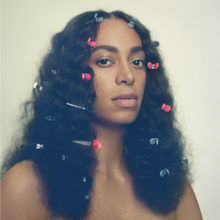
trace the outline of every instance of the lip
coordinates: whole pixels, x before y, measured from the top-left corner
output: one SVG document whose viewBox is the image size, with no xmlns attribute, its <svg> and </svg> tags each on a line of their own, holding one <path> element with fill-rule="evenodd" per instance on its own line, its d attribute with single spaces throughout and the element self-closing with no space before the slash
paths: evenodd
<svg viewBox="0 0 220 220">
<path fill-rule="evenodd" d="M 138 98 L 138 96 L 136 94 L 132 93 L 128 94 L 130 93 L 122 93 L 122 94 L 112 99 L 112 100 L 123 99 L 133 99 L 137 100 Z"/>
<path fill-rule="evenodd" d="M 136 94 L 132 93 L 128 94 L 130 93 L 123 93 L 118 96 L 113 98 L 112 101 L 117 105 L 123 107 L 133 107 L 137 106 L 137 104 L 138 96 Z"/>
</svg>

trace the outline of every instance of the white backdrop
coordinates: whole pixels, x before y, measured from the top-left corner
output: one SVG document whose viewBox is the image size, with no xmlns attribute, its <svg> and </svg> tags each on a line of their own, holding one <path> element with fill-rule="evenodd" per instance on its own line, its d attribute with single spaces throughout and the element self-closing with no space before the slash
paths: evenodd
<svg viewBox="0 0 220 220">
<path fill-rule="evenodd" d="M 52 35 L 61 30 L 70 19 L 77 14 L 88 10 L 103 9 L 109 11 L 119 9 L 135 16 L 150 29 L 154 40 L 158 40 L 160 44 L 160 50 L 174 89 L 179 119 L 186 135 L 188 144 L 193 150 L 193 155 L 195 178 L 194 188 L 205 220 L 220 220 L 220 191 L 219 187 L 220 183 L 219 159 L 220 151 L 219 144 L 220 132 L 220 90 L 219 86 L 220 80 L 219 64 L 220 60 L 220 0 L 113 0 L 109 1 L 97 0 L 19 0 L 1 0 L 1 27 L 2 31 L 1 42 L 2 51 L 1 56 L 1 153 L 9 145 L 11 136 L 17 125 L 19 114 L 19 105 L 29 97 L 42 56 L 46 53 L 50 46 L 50 39 Z"/>
</svg>

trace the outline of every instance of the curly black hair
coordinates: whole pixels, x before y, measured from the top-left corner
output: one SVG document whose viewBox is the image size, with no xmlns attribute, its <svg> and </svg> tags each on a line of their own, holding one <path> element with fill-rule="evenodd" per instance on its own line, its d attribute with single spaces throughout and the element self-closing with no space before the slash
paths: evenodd
<svg viewBox="0 0 220 220">
<path fill-rule="evenodd" d="M 94 71 L 87 65 L 90 55 L 90 48 L 87 44 L 88 37 L 95 41 L 99 24 L 94 18 L 95 14 L 106 19 L 122 19 L 129 23 L 132 17 L 120 11 L 107 12 L 99 10 L 82 13 L 71 20 L 61 32 L 56 34 L 52 39 L 52 48 L 44 59 L 39 71 L 39 75 L 33 91 L 32 99 L 25 104 L 25 111 L 22 118 L 26 123 L 23 129 L 23 136 L 15 145 L 14 150 L 8 154 L 4 161 L 2 169 L 4 173 L 14 165 L 24 160 L 32 161 L 50 211 L 55 216 L 63 216 L 69 219 L 82 219 L 87 215 L 90 202 L 90 193 L 92 189 L 93 179 L 97 161 L 93 148 L 72 142 L 72 140 L 81 140 L 91 142 L 96 138 L 96 132 L 90 123 L 94 116 L 88 111 L 68 106 L 66 102 L 91 109 L 96 96 L 93 84 Z M 188 170 L 183 168 L 182 161 L 184 154 L 184 140 L 181 133 L 178 129 L 174 113 L 174 106 L 172 94 L 162 61 L 157 49 L 151 39 L 149 30 L 137 20 L 134 27 L 141 39 L 146 57 L 146 63 L 159 63 L 158 69 L 147 69 L 147 79 L 142 106 L 136 120 L 127 126 L 127 131 L 124 143 L 124 155 L 128 169 L 134 180 L 134 186 L 137 197 L 149 207 L 155 214 L 164 215 L 176 210 L 180 199 L 184 191 L 184 184 Z M 92 76 L 90 81 L 82 81 L 82 73 L 88 73 Z M 163 111 L 161 107 L 165 103 L 173 109 L 168 112 Z"/>
</svg>

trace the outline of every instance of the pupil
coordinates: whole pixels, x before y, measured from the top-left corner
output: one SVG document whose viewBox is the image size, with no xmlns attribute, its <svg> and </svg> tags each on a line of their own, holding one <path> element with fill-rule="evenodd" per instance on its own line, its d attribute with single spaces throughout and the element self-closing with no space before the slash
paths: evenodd
<svg viewBox="0 0 220 220">
<path fill-rule="evenodd" d="M 101 64 L 106 64 L 107 62 L 106 58 L 105 60 L 104 58 L 102 61 L 101 59 Z"/>
</svg>

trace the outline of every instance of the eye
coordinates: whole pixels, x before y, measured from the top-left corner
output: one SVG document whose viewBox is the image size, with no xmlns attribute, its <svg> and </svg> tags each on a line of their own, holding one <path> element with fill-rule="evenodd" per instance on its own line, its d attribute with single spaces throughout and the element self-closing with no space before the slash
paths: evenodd
<svg viewBox="0 0 220 220">
<path fill-rule="evenodd" d="M 142 60 L 136 60 L 132 62 L 132 64 L 139 67 L 143 67 L 145 62 Z"/>
<path fill-rule="evenodd" d="M 111 63 L 111 61 L 107 59 L 103 59 L 99 60 L 95 63 L 102 65 L 107 65 Z"/>
</svg>

